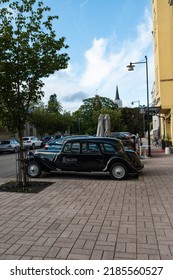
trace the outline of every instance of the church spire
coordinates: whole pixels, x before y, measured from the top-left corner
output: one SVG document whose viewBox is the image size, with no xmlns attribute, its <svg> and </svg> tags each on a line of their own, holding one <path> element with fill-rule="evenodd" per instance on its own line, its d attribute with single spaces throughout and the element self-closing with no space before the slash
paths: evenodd
<svg viewBox="0 0 173 280">
<path fill-rule="evenodd" d="M 119 92 L 117 84 L 116 86 L 116 90 L 114 103 L 117 104 L 118 108 L 122 108 L 122 101 L 119 96 Z"/>
<path fill-rule="evenodd" d="M 115 100 L 120 100 L 119 95 L 118 86 L 116 84 L 116 93 Z"/>
</svg>

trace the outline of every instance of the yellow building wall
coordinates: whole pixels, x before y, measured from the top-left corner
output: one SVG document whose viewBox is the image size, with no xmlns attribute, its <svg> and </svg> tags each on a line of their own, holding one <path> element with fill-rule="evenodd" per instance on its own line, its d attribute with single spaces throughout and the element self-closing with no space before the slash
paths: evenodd
<svg viewBox="0 0 173 280">
<path fill-rule="evenodd" d="M 173 139 L 173 86 L 173 6 L 169 5 L 168 0 L 152 0 L 153 31 L 154 47 L 155 69 L 155 106 L 161 106 L 161 110 L 160 114 L 161 118 L 161 135 L 170 135 L 173 142 Z"/>
</svg>

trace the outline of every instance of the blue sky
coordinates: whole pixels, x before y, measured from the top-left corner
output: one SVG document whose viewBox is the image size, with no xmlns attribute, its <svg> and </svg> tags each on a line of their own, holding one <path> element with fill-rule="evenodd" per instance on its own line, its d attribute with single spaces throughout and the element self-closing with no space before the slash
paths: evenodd
<svg viewBox="0 0 173 280">
<path fill-rule="evenodd" d="M 44 3 L 51 7 L 53 14 L 59 15 L 59 19 L 54 26 L 56 30 L 58 38 L 64 36 L 69 47 L 66 51 L 70 57 L 69 66 L 66 70 L 61 70 L 44 80 L 45 84 L 44 88 L 45 96 L 43 100 L 46 104 L 51 94 L 56 93 L 58 98 L 64 110 L 72 112 L 76 110 L 83 104 L 82 100 L 86 98 L 94 97 L 96 94 L 113 99 L 115 98 L 115 93 L 116 85 L 118 85 L 119 95 L 123 102 L 123 106 L 132 106 L 130 102 L 139 100 L 141 105 L 146 105 L 146 83 L 145 64 L 136 65 L 135 71 L 128 72 L 126 67 L 130 62 L 135 62 L 144 60 L 146 54 L 148 58 L 149 74 L 149 90 L 151 93 L 154 80 L 153 53 L 152 23 L 151 12 L 151 0 L 144 0 L 140 1 L 134 0 L 51 0 L 44 0 Z"/>
</svg>

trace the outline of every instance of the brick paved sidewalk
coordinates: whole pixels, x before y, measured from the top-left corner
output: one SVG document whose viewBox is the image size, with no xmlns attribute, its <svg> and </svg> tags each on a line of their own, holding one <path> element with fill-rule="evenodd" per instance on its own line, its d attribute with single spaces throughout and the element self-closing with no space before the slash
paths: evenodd
<svg viewBox="0 0 173 280">
<path fill-rule="evenodd" d="M 93 177 L 72 177 L 68 179 L 62 178 L 53 179 L 54 184 L 37 194 L 12 193 L 0 192 L 0 259 L 35 259 L 64 259 L 97 260 L 104 259 L 108 260 L 119 259 L 173 259 L 173 155 L 167 155 L 155 152 L 152 158 L 144 159 L 145 168 L 138 180 L 134 178 L 124 181 L 112 181 L 109 176 Z M 1 184 L 4 181 L 0 179 Z"/>
</svg>

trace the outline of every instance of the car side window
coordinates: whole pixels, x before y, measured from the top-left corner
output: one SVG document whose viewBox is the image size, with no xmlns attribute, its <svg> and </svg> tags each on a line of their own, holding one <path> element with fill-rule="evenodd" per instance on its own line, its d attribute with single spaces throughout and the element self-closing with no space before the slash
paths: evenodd
<svg viewBox="0 0 173 280">
<path fill-rule="evenodd" d="M 80 143 L 78 142 L 74 142 L 76 143 L 72 143 L 71 148 L 71 152 L 74 153 L 80 153 Z"/>
<path fill-rule="evenodd" d="M 82 143 L 82 153 L 88 153 L 88 150 L 87 143 Z"/>
<path fill-rule="evenodd" d="M 89 143 L 88 148 L 89 153 L 94 153 L 95 155 L 95 153 L 99 154 L 100 152 L 100 150 L 98 144 L 94 143 Z"/>
<path fill-rule="evenodd" d="M 72 143 L 66 143 L 63 149 L 63 152 L 68 153 L 76 153 L 76 154 L 80 153 L 80 143 L 79 142 L 76 142 Z"/>
<path fill-rule="evenodd" d="M 82 153 L 84 154 L 88 153 L 86 154 L 90 153 L 89 154 L 95 153 L 93 154 L 98 153 L 100 153 L 100 151 L 99 147 L 97 143 L 84 143 L 86 142 L 82 143 Z"/>
<path fill-rule="evenodd" d="M 63 152 L 66 152 L 64 153 L 69 152 L 70 152 L 71 147 L 71 143 L 67 143 L 64 145 Z"/>
<path fill-rule="evenodd" d="M 118 149 L 117 151 L 116 147 L 110 144 L 106 143 L 105 143 L 101 145 L 102 151 L 108 153 L 117 153 Z"/>
</svg>

